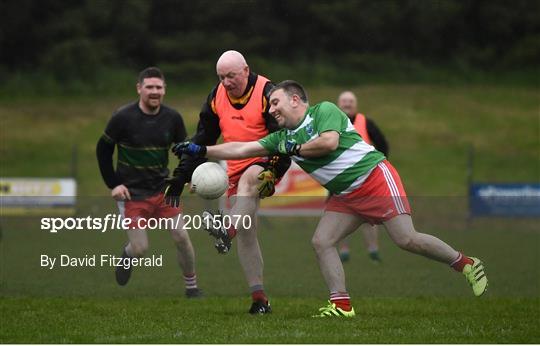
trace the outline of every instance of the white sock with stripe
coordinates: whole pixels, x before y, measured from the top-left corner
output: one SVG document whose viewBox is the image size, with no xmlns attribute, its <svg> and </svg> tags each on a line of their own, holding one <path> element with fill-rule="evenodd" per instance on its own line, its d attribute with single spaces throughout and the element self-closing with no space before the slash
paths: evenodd
<svg viewBox="0 0 540 346">
<path fill-rule="evenodd" d="M 194 273 L 190 274 L 184 274 L 183 276 L 185 284 L 186 289 L 193 289 L 197 288 L 196 274 Z"/>
</svg>

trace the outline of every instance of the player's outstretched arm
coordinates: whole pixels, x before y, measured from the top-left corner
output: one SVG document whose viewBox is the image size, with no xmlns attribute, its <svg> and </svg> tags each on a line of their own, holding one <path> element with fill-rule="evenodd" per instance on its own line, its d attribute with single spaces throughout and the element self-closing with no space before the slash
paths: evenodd
<svg viewBox="0 0 540 346">
<path fill-rule="evenodd" d="M 264 148 L 258 141 L 253 141 L 251 142 L 231 142 L 207 147 L 207 152 L 206 157 L 210 158 L 219 159 L 240 159 L 252 157 L 256 157 L 265 156 L 269 155 L 269 151 Z"/>
<path fill-rule="evenodd" d="M 171 149 L 176 155 L 187 154 L 196 157 L 205 157 L 217 159 L 240 159 L 252 157 L 267 156 L 270 152 L 262 146 L 259 142 L 254 141 L 250 142 L 232 142 L 211 146 L 200 145 L 190 142 L 185 142 L 177 144 Z"/>
</svg>

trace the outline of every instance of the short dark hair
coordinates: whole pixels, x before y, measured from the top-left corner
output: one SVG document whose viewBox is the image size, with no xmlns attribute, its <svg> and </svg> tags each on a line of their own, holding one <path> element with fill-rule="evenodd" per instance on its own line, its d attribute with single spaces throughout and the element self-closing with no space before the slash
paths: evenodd
<svg viewBox="0 0 540 346">
<path fill-rule="evenodd" d="M 164 81 L 165 81 L 164 75 L 160 69 L 156 67 L 148 67 L 139 73 L 138 79 L 138 83 L 142 84 L 145 78 L 158 78 Z"/>
<path fill-rule="evenodd" d="M 285 93 L 290 97 L 295 94 L 299 96 L 299 97 L 304 103 L 308 103 L 308 96 L 303 86 L 299 83 L 293 80 L 286 80 L 277 84 L 269 91 L 268 96 L 269 96 L 276 91 L 280 89 L 284 90 Z"/>
</svg>

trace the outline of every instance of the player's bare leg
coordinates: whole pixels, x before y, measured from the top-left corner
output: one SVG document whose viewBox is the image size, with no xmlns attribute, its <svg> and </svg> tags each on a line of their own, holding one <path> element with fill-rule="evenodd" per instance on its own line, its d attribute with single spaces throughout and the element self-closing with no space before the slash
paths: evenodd
<svg viewBox="0 0 540 346">
<path fill-rule="evenodd" d="M 330 292 L 330 305 L 321 309 L 323 315 L 325 310 L 331 310 L 340 315 L 345 315 L 350 317 L 354 316 L 354 310 L 351 305 L 350 298 L 346 289 L 344 269 L 337 250 L 336 246 L 338 242 L 357 229 L 364 220 L 355 215 L 341 213 L 330 211 L 325 211 L 312 238 L 312 244 L 316 253 L 321 272 L 328 287 Z"/>
<path fill-rule="evenodd" d="M 184 228 L 184 226 L 181 214 L 175 218 L 174 223 L 178 228 L 170 230 L 170 233 L 176 246 L 177 252 L 177 259 L 180 267 L 183 273 L 186 289 L 186 297 L 191 298 L 199 297 L 201 293 L 197 286 L 195 270 L 195 258 L 194 249 L 188 233 Z"/>
<path fill-rule="evenodd" d="M 488 281 L 484 271 L 484 265 L 478 258 L 468 257 L 457 251 L 441 240 L 431 235 L 416 232 L 413 225 L 410 215 L 404 214 L 395 217 L 385 222 L 384 224 L 392 240 L 401 248 L 414 253 L 419 254 L 438 261 L 449 264 L 453 269 L 464 274 L 473 291 L 474 295 L 481 296 L 487 289 Z"/>
<path fill-rule="evenodd" d="M 131 229 L 126 231 L 128 238 L 128 243 L 125 248 L 125 251 L 128 256 L 136 258 L 144 256 L 148 249 L 149 245 L 147 231 L 143 229 Z"/>
<path fill-rule="evenodd" d="M 130 229 L 126 231 L 128 238 L 128 243 L 123 250 L 122 257 L 125 258 L 142 257 L 146 252 L 148 248 L 148 238 L 146 230 L 140 229 Z M 127 284 L 130 278 L 132 270 L 131 266 L 126 267 L 122 266 L 117 266 L 115 272 L 116 280 L 119 285 L 123 286 Z"/>
<path fill-rule="evenodd" d="M 321 271 L 327 285 L 331 292 L 336 291 L 346 291 L 344 270 L 335 246 L 338 242 L 357 229 L 363 221 L 360 217 L 351 214 L 347 214 L 330 211 L 325 211 L 319 222 L 316 230 L 312 238 L 312 245 L 316 253 Z"/>
<path fill-rule="evenodd" d="M 178 262 L 180 267 L 184 273 L 191 273 L 195 272 L 195 258 L 194 251 L 188 232 L 182 227 L 184 226 L 181 215 L 181 214 L 174 218 L 174 223 L 179 226 L 175 229 L 170 230 L 170 233 L 176 246 L 177 250 L 177 256 Z"/>
<path fill-rule="evenodd" d="M 342 262 L 347 262 L 350 258 L 350 239 L 349 237 L 345 237 L 338 245 L 339 251 L 339 255 Z"/>
<path fill-rule="evenodd" d="M 372 225 L 368 223 L 364 223 L 359 227 L 362 232 L 364 243 L 369 255 L 370 259 L 376 263 L 381 262 L 381 259 L 379 254 L 378 237 L 378 230 L 376 225 Z M 338 244 L 339 254 L 340 258 L 342 262 L 347 262 L 350 258 L 350 237 L 346 237 Z"/>
<path fill-rule="evenodd" d="M 263 270 L 264 266 L 263 259 L 257 236 L 257 218 L 256 216 L 259 205 L 257 186 L 259 182 L 257 178 L 258 174 L 264 169 L 261 166 L 255 165 L 248 168 L 242 175 L 239 181 L 237 193 L 234 205 L 231 210 L 230 215 L 247 215 L 252 219 L 251 227 L 247 228 L 242 228 L 240 223 L 236 234 L 238 256 L 248 284 L 250 288 L 254 304 L 259 304 L 268 305 L 267 298 L 264 292 L 263 279 Z M 252 306 L 252 310 L 257 308 Z M 263 311 L 267 308 L 263 306 Z"/>
<path fill-rule="evenodd" d="M 445 263 L 450 264 L 459 256 L 459 252 L 455 250 L 450 246 L 441 240 L 431 235 L 417 232 L 414 227 L 411 216 L 407 214 L 401 214 L 385 222 L 384 225 L 392 241 L 402 249 Z"/>
<path fill-rule="evenodd" d="M 372 225 L 368 223 L 363 223 L 360 227 L 363 237 L 365 246 L 369 254 L 370 259 L 379 263 L 381 260 L 379 256 L 378 233 L 377 225 Z"/>
</svg>

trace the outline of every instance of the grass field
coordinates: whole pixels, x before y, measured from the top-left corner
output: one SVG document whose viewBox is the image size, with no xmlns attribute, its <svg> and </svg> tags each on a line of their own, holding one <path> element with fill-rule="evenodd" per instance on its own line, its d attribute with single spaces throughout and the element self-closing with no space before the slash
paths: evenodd
<svg viewBox="0 0 540 346">
<path fill-rule="evenodd" d="M 385 233 L 381 234 L 382 265 L 371 264 L 363 250 L 359 235 L 353 238 L 354 255 L 345 267 L 348 277 L 348 285 L 358 316 L 354 321 L 320 321 L 310 318 L 328 298 L 309 241 L 316 218 L 263 220 L 260 235 L 266 266 L 266 287 L 271 296 L 274 313 L 270 316 L 253 317 L 246 314 L 249 302 L 235 252 L 225 256 L 215 254 L 207 235 L 200 232 L 192 232 L 192 238 L 197 251 L 199 283 L 206 293 L 206 299 L 194 301 L 183 298 L 183 287 L 169 236 L 158 231 L 150 234 L 152 254 L 164 254 L 163 268 L 137 269 L 130 284 L 122 289 L 115 285 L 112 268 L 48 269 L 38 268 L 39 254 L 57 255 L 65 252 L 73 256 L 96 253 L 117 254 L 124 234 L 61 233 L 54 236 L 37 230 L 38 219 L 5 220 L 2 244 L 2 297 L 0 305 L 2 319 L 1 342 L 137 343 L 141 342 L 208 343 L 447 343 L 524 343 L 540 341 L 539 322 L 540 317 L 538 232 L 531 223 L 521 222 L 518 229 L 510 231 L 500 222 L 486 230 L 482 222 L 474 223 L 471 229 L 428 230 L 463 250 L 480 257 L 486 262 L 490 283 L 489 291 L 482 298 L 475 298 L 462 277 L 443 265 L 405 253 L 392 245 Z M 425 222 L 423 229 L 427 230 L 431 222 Z"/>
<path fill-rule="evenodd" d="M 361 316 L 352 320 L 324 320 L 307 317 L 306 312 L 319 303 L 316 299 L 279 297 L 273 301 L 281 309 L 274 315 L 254 317 L 245 313 L 245 305 L 234 298 L 207 298 L 204 303 L 171 298 L 105 299 L 90 298 L 4 299 L 2 313 L 6 316 L 24 316 L 24 323 L 12 324 L 13 317 L 9 317 L 3 327 L 9 329 L 2 334 L 2 342 L 77 343 L 311 343 L 316 344 L 359 343 L 538 343 L 540 336 L 538 330 L 538 299 L 489 298 L 481 300 L 438 298 L 373 298 L 357 300 L 357 306 L 361 306 Z M 20 313 L 21 308 L 32 313 Z"/>
<path fill-rule="evenodd" d="M 310 245 L 310 238 L 317 222 L 317 218 L 261 218 L 259 236 L 265 259 L 265 287 L 270 294 L 274 313 L 269 316 L 249 316 L 246 312 L 250 304 L 247 290 L 235 251 L 226 256 L 217 256 L 207 235 L 196 231 L 191 234 L 197 253 L 198 281 L 206 295 L 205 299 L 194 301 L 183 298 L 183 286 L 169 235 L 157 230 L 150 234 L 151 254 L 164 254 L 163 268 L 137 270 L 128 286 L 120 288 L 114 283 L 112 268 L 92 268 L 47 270 L 39 267 L 39 255 L 68 253 L 74 256 L 95 253 L 118 254 L 125 237 L 122 233 L 69 232 L 50 234 L 40 230 L 38 218 L 2 218 L 0 248 L 0 342 L 7 343 L 540 343 L 540 229 L 538 219 L 503 219 L 466 221 L 466 156 L 469 144 L 475 144 L 477 155 L 475 175 L 478 180 L 501 181 L 538 181 L 540 149 L 538 89 L 496 86 L 448 87 L 437 85 L 376 85 L 355 88 L 362 111 L 374 118 L 386 134 L 391 144 L 391 159 L 399 169 L 411 199 L 418 229 L 437 235 L 456 247 L 485 261 L 490 282 L 489 291 L 482 298 L 474 298 L 463 278 L 443 265 L 401 251 L 381 232 L 382 265 L 374 265 L 368 260 L 358 234 L 353 237 L 353 257 L 346 265 L 347 283 L 358 317 L 353 320 L 319 320 L 310 318 L 327 299 L 327 294 Z M 101 180 L 94 156 L 95 144 L 112 110 L 130 99 L 108 96 L 98 100 L 85 98 L 2 102 L 0 106 L 1 137 L 0 158 L 1 176 L 64 176 L 70 173 L 71 146 L 77 143 L 80 216 L 99 215 L 115 209 Z M 167 95 L 167 101 L 183 113 L 192 134 L 198 109 L 205 95 Z M 332 88 L 309 88 L 312 100 L 334 99 L 340 90 Z M 186 203 L 187 213 L 200 212 L 201 204 L 188 199 Z"/>
</svg>

